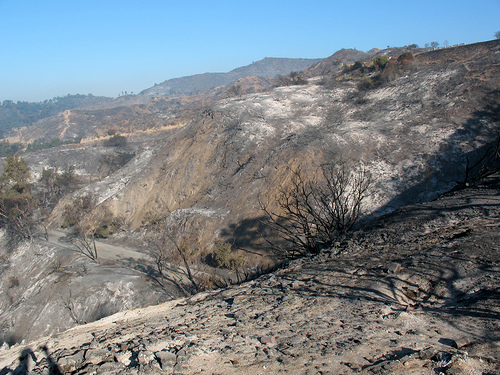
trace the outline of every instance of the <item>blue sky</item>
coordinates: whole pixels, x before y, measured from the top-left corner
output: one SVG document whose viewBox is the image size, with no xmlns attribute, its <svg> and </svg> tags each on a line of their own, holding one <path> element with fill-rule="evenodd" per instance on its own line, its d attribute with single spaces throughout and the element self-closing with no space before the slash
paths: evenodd
<svg viewBox="0 0 500 375">
<path fill-rule="evenodd" d="M 289 57 L 318 58 L 327 57 L 342 48 L 354 48 L 365 51 L 375 47 L 400 46 L 415 43 L 422 46 L 433 41 L 450 44 L 479 42 L 493 39 L 495 32 L 500 30 L 500 0 L 406 1 L 266 0 L 240 1 L 215 0 L 211 1 L 125 0 L 0 0 L 0 100 L 42 101 L 53 97 L 79 93 L 110 96 L 114 97 L 124 91 L 136 93 L 170 78 L 206 72 L 225 72 L 267 57 Z"/>
</svg>

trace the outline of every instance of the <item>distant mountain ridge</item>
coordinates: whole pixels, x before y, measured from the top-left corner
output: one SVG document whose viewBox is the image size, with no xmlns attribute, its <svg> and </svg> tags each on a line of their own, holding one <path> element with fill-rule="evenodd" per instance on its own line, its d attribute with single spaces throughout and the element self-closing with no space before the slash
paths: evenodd
<svg viewBox="0 0 500 375">
<path fill-rule="evenodd" d="M 284 58 L 277 58 L 267 57 L 249 65 L 237 68 L 227 73 L 206 73 L 170 79 L 163 82 L 141 92 L 140 95 L 155 96 L 164 96 L 193 94 L 213 89 L 219 86 L 226 85 L 239 79 L 248 76 L 256 76 L 262 78 L 269 78 L 289 73 L 293 71 L 300 71 L 309 68 L 323 59 Z"/>
</svg>

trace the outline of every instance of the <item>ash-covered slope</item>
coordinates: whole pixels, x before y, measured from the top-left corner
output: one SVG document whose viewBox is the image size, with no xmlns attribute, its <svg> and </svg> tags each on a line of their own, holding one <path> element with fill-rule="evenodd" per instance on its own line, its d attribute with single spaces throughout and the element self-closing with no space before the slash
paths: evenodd
<svg viewBox="0 0 500 375">
<path fill-rule="evenodd" d="M 445 196 L 431 203 L 408 206 L 380 218 L 365 229 L 354 233 L 349 240 L 313 258 L 300 259 L 273 273 L 234 287 L 210 292 L 152 307 L 119 313 L 88 325 L 81 326 L 51 337 L 0 350 L 0 368 L 2 373 L 29 371 L 46 373 L 49 368 L 71 374 L 103 373 L 124 374 L 195 374 L 208 373 L 241 374 L 281 373 L 286 374 L 324 373 L 341 374 L 494 374 L 500 371 L 500 298 L 500 231 L 500 175 L 497 174 L 475 186 Z M 41 349 L 49 347 L 48 354 Z"/>
<path fill-rule="evenodd" d="M 90 102 L 80 108 L 63 110 L 55 115 L 47 116 L 29 126 L 17 129 L 9 138 L 10 142 L 32 143 L 36 142 L 40 143 L 56 138 L 67 140 L 90 139 L 106 137 L 110 132 L 131 133 L 138 132 L 153 128 L 161 128 L 186 123 L 186 118 L 191 118 L 194 113 L 210 104 L 220 96 L 227 96 L 228 87 L 236 83 L 241 94 L 258 90 L 270 85 L 268 79 L 278 75 L 303 70 L 320 61 L 320 59 L 266 58 L 246 66 L 238 68 L 226 73 L 207 73 L 171 79 L 143 91 L 138 95 L 128 95 L 111 100 Z"/>
<path fill-rule="evenodd" d="M 146 217 L 162 217 L 174 209 L 182 216 L 197 218 L 228 240 L 253 237 L 248 227 L 259 222 L 259 196 L 272 199 L 279 186 L 287 181 L 290 171 L 287 167 L 301 166 L 308 168 L 321 161 L 323 156 L 334 154 L 341 157 L 346 163 L 362 163 L 372 174 L 375 181 L 375 190 L 366 207 L 369 212 L 385 212 L 411 202 L 428 200 L 449 189 L 464 178 L 466 157 L 472 164 L 497 137 L 500 76 L 500 40 L 485 43 L 420 54 L 396 79 L 376 89 L 365 91 L 358 90 L 356 82 L 332 80 L 331 84 L 322 86 L 311 84 L 276 88 L 270 91 L 219 101 L 165 141 L 163 147 L 144 170 L 108 199 L 107 203 L 116 215 L 124 218 L 131 228 L 138 228 Z"/>
<path fill-rule="evenodd" d="M 66 233 L 50 230 L 47 239 L 36 237 L 32 242 L 28 241 L 12 248 L 4 229 L 0 233 L 0 254 L 2 261 L 0 268 L 0 342 L 10 344 L 33 339 L 63 331 L 84 322 L 91 322 L 119 311 L 157 304 L 170 299 L 163 291 L 158 290 L 154 284 L 141 273 L 129 268 L 130 259 L 145 260 L 147 256 L 126 248 L 114 246 L 97 241 L 97 245 L 99 257 L 97 262 L 88 258 L 64 237 Z M 180 296 L 174 289 L 173 295 Z"/>
<path fill-rule="evenodd" d="M 277 190 L 289 181 L 290 167 L 312 168 L 330 155 L 340 156 L 346 163 L 362 163 L 372 174 L 375 182 L 374 193 L 366 203 L 367 212 L 384 213 L 410 202 L 425 201 L 454 186 L 457 181 L 463 180 L 467 158 L 471 166 L 496 139 L 499 125 L 498 104 L 500 40 L 480 44 L 436 51 L 416 56 L 412 64 L 405 67 L 397 78 L 375 89 L 360 92 L 356 81 L 330 75 L 328 84 L 318 85 L 319 79 L 311 79 L 308 85 L 279 87 L 269 91 L 225 99 L 210 105 L 210 109 L 196 115 L 186 126 L 176 128 L 146 151 L 132 150 L 137 156 L 123 168 L 109 175 L 108 170 L 93 177 L 102 179 L 87 186 L 85 190 L 94 193 L 99 202 L 109 207 L 114 215 L 125 223 L 124 231 L 115 239 L 118 243 L 133 235 L 125 229 L 137 229 L 152 220 L 158 220 L 170 214 L 189 228 L 204 234 L 208 245 L 219 239 L 253 250 L 261 249 L 262 234 L 267 234 L 258 199 L 272 201 Z M 16 279 L 9 280 L 10 274 L 4 273 L 2 281 L 5 291 L 29 307 L 37 301 L 31 297 L 42 283 L 26 274 L 18 280 L 21 290 L 16 289 Z M 61 154 L 68 162 L 80 157 L 79 168 L 92 169 L 98 164 L 86 160 L 87 155 L 97 160 L 110 154 L 99 147 L 88 149 L 82 144 L 72 151 L 65 149 Z M 5 332 L 22 325 L 22 310 L 4 305 Z M 151 108 L 136 107 L 136 111 L 153 111 L 156 120 L 165 122 L 174 102 L 157 101 Z M 48 305 L 63 307 L 61 296 L 50 294 L 51 274 L 43 279 Z M 44 154 L 44 158 L 33 159 L 38 171 L 43 167 L 52 167 L 57 149 Z M 124 124 L 133 128 L 134 109 L 118 109 Z M 31 247 L 17 254 L 16 267 L 21 268 L 23 258 L 31 255 Z M 70 197 L 60 203 L 52 217 L 54 225 Z M 70 277 L 79 277 L 75 268 Z M 119 296 L 122 290 L 113 286 Z M 96 310 L 86 309 L 90 316 Z M 97 307 L 100 300 L 96 299 L 93 306 Z M 71 126 L 72 114 L 67 120 Z"/>
</svg>

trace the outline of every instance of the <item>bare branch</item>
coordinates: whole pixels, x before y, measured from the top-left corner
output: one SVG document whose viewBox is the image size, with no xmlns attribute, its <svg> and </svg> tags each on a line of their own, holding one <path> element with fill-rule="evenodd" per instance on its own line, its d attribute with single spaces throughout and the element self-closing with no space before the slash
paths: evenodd
<svg viewBox="0 0 500 375">
<path fill-rule="evenodd" d="M 368 192 L 371 182 L 369 174 L 361 167 L 356 170 L 349 170 L 343 162 L 331 161 L 320 166 L 319 171 L 310 178 L 300 169 L 292 171 L 290 183 L 280 190 L 277 199 L 277 210 L 271 210 L 268 205 L 259 200 L 260 206 L 265 215 L 274 234 L 285 243 L 285 247 L 273 244 L 273 248 L 280 254 L 289 257 L 302 256 L 319 252 L 321 249 L 332 245 L 338 237 L 350 230 L 361 215 L 361 204 Z"/>
<path fill-rule="evenodd" d="M 192 231 L 184 234 L 177 225 L 169 225 L 166 221 L 154 225 L 148 237 L 148 241 L 151 247 L 149 252 L 155 262 L 156 270 L 159 276 L 158 283 L 163 286 L 161 279 L 174 283 L 184 295 L 196 293 L 203 289 L 201 280 L 199 277 L 200 272 L 201 256 L 205 254 L 205 250 L 199 239 L 198 234 Z M 190 284 L 187 286 L 183 285 L 186 280 Z"/>
<path fill-rule="evenodd" d="M 64 299 L 61 294 L 62 301 L 64 306 L 68 311 L 72 320 L 78 325 L 87 324 L 87 322 L 83 320 L 79 319 L 75 313 L 75 309 L 74 302 L 72 296 L 72 292 L 70 287 L 69 289 L 69 293 L 68 298 Z"/>
</svg>

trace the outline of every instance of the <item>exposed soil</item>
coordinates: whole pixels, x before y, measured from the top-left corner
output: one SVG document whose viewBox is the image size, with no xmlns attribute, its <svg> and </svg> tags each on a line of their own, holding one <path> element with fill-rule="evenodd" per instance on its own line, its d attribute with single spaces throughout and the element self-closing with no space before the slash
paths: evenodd
<svg viewBox="0 0 500 375">
<path fill-rule="evenodd" d="M 500 175 L 496 174 L 478 185 L 449 194 L 433 202 L 405 207 L 375 220 L 345 241 L 315 257 L 296 260 L 277 272 L 232 288 L 214 291 L 153 307 L 116 314 L 88 325 L 75 328 L 54 337 L 0 351 L 0 365 L 4 374 L 26 365 L 37 371 L 47 371 L 48 361 L 40 346 L 49 345 L 52 360 L 66 373 L 152 374 L 157 373 L 193 374 L 341 374 L 365 373 L 370 374 L 497 374 L 500 370 Z M 18 357 L 23 350 L 27 359 L 20 363 Z"/>
<path fill-rule="evenodd" d="M 146 309 L 132 310 L 42 340 L 37 338 L 126 309 L 151 305 L 168 299 L 150 278 L 152 269 L 139 253 L 121 250 L 122 245 L 148 252 L 140 240 L 146 223 L 169 216 L 195 230 L 208 245 L 219 239 L 256 252 L 263 250 L 262 234 L 270 235 L 261 215 L 260 197 L 272 202 L 280 188 L 288 183 L 293 168 L 311 168 L 332 155 L 342 155 L 348 165 L 360 162 L 373 174 L 374 192 L 364 201 L 367 214 L 380 215 L 411 203 L 429 201 L 464 179 L 465 164 L 475 164 L 497 139 L 499 126 L 500 40 L 419 54 L 390 81 L 369 90 L 358 90 L 359 76 L 346 77 L 338 62 L 351 59 L 353 51 L 344 51 L 319 69 L 329 75 L 311 78 L 307 84 L 244 95 L 236 88 L 221 101 L 207 94 L 133 102 L 124 97 L 122 105 L 72 110 L 43 121 L 18 136 L 30 139 L 83 137 L 82 142 L 25 155 L 35 179 L 44 168 L 74 169 L 86 187 L 62 199 L 50 217 L 50 225 L 57 228 L 62 210 L 76 195 L 91 192 L 115 216 L 123 220 L 123 230 L 104 246 L 101 265 L 61 244 L 39 240 L 8 249 L 0 231 L 0 342 L 38 341 L 0 350 L 0 375 L 15 372 L 48 373 L 53 359 L 61 371 L 72 373 L 323 373 L 462 373 L 499 374 L 499 271 L 498 240 L 500 219 L 499 176 L 429 203 L 409 206 L 371 221 L 348 238 L 314 258 L 295 260 L 279 271 L 251 282 Z M 115 134 L 127 135 L 127 143 L 111 147 L 106 143 Z M 52 357 L 39 348 L 47 343 Z M 168 298 L 179 296 L 170 290 Z"/>
</svg>

